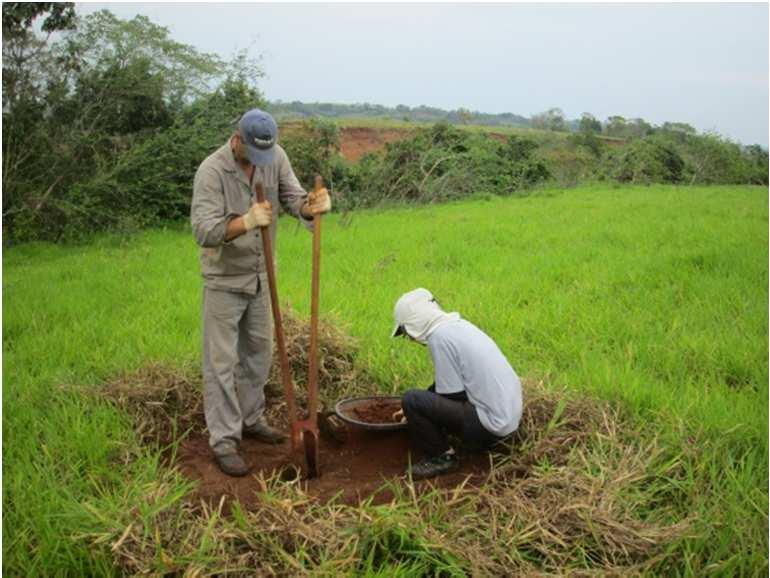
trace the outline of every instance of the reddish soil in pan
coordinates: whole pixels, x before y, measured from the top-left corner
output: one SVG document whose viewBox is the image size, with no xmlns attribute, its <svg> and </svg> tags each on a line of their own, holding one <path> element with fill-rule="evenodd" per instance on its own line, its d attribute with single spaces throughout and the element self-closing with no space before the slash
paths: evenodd
<svg viewBox="0 0 770 578">
<path fill-rule="evenodd" d="M 341 502 L 355 504 L 374 495 L 373 503 L 384 503 L 392 500 L 392 492 L 382 488 L 385 481 L 400 480 L 402 484 L 410 453 L 407 431 L 367 432 L 351 426 L 343 431 L 345 442 L 333 442 L 321 437 L 320 458 L 321 477 L 300 482 L 309 495 L 326 502 L 338 495 Z M 277 445 L 269 445 L 250 439 L 244 439 L 241 444 L 242 453 L 252 468 L 252 474 L 239 478 L 232 478 L 222 473 L 216 465 L 206 436 L 196 436 L 182 442 L 177 458 L 177 464 L 184 475 L 199 482 L 198 497 L 217 504 L 222 496 L 237 498 L 245 508 L 256 508 L 260 501 L 257 493 L 262 489 L 255 474 L 285 471 L 292 480 L 292 464 L 301 464 L 302 460 L 292 462 L 290 442 Z M 485 452 L 462 457 L 460 470 L 444 476 L 416 482 L 418 488 L 440 487 L 449 488 L 457 486 L 470 476 L 469 485 L 479 485 L 486 479 L 490 457 Z"/>
<path fill-rule="evenodd" d="M 351 413 L 359 420 L 366 423 L 377 424 L 387 424 L 394 423 L 393 414 L 401 409 L 401 405 L 400 401 L 393 401 L 375 400 L 368 405 L 352 408 Z"/>
</svg>

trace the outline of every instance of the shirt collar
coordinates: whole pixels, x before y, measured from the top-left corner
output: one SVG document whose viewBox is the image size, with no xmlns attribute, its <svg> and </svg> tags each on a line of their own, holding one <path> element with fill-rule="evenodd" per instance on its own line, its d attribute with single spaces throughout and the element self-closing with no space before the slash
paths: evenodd
<svg viewBox="0 0 770 578">
<path fill-rule="evenodd" d="M 230 144 L 230 138 L 225 143 L 219 150 L 218 155 L 222 160 L 223 170 L 230 173 L 234 173 L 237 179 L 247 186 L 247 188 L 250 188 L 250 184 L 243 170 L 239 167 L 235 161 Z"/>
</svg>

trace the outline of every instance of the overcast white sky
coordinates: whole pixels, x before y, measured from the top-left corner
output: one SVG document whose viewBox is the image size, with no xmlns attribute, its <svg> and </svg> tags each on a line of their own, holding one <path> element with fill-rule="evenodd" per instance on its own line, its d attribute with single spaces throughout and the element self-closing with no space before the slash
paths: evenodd
<svg viewBox="0 0 770 578">
<path fill-rule="evenodd" d="M 170 30 L 173 39 L 228 58 L 237 49 L 252 46 L 254 54 L 262 54 L 265 76 L 261 88 L 268 99 L 436 106 L 447 109 L 463 107 L 490 113 L 511 112 L 527 116 L 557 105 L 572 119 L 587 111 L 603 120 L 615 113 L 629 118 L 641 117 L 657 125 L 665 121 L 688 122 L 700 130 L 713 130 L 747 144 L 768 145 L 768 4 L 483 4 L 375 4 L 77 3 L 77 11 L 82 14 L 106 7 L 123 19 L 142 13 Z"/>
</svg>

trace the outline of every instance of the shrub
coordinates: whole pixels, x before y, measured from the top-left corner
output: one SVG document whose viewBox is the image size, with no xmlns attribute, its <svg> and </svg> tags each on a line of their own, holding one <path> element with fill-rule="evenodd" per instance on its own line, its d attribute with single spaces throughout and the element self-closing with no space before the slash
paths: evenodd
<svg viewBox="0 0 770 578">
<path fill-rule="evenodd" d="M 692 184 L 767 184 L 767 152 L 760 147 L 749 148 L 745 149 L 739 145 L 717 135 L 709 134 L 701 135 L 688 135 L 681 146 L 686 163 L 687 183 Z"/>
<path fill-rule="evenodd" d="M 624 183 L 639 183 L 643 184 L 658 183 L 677 183 L 682 181 L 685 167 L 684 161 L 673 145 L 660 138 L 654 137 L 649 137 L 644 139 L 634 140 L 621 149 L 612 151 L 607 154 L 603 163 L 602 172 L 604 177 Z"/>
<path fill-rule="evenodd" d="M 530 140 L 512 136 L 502 143 L 486 135 L 461 130 L 444 123 L 439 123 L 430 128 L 418 131 L 412 138 L 388 144 L 384 152 L 365 156 L 357 166 L 349 167 L 338 187 L 342 209 L 376 205 L 384 201 L 437 202 L 458 198 L 481 192 L 503 195 L 516 194 L 548 178 L 550 174 L 545 164 L 535 153 L 538 145 Z"/>
<path fill-rule="evenodd" d="M 339 156 L 340 142 L 339 127 L 333 122 L 321 119 L 311 119 L 304 122 L 297 128 L 288 131 L 280 136 L 280 141 L 290 160 L 294 171 L 301 184 L 306 187 L 310 186 L 313 182 L 315 175 L 319 174 L 323 176 L 328 187 L 334 187 L 339 176 L 341 156 Z"/>
</svg>

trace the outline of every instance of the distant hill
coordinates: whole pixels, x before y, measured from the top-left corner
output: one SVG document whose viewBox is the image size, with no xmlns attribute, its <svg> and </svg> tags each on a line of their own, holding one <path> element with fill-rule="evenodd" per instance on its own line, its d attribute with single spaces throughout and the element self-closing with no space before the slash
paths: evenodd
<svg viewBox="0 0 770 578">
<path fill-rule="evenodd" d="M 294 118 L 321 117 L 336 118 L 340 117 L 351 118 L 357 117 L 374 118 L 385 118 L 413 122 L 433 123 L 443 121 L 453 124 L 468 124 L 493 126 L 531 127 L 530 118 L 512 113 L 491 114 L 463 109 L 447 110 L 423 105 L 412 107 L 401 105 L 394 107 L 366 103 L 344 104 L 316 102 L 306 103 L 298 101 L 286 102 L 278 100 L 269 103 L 268 110 L 279 120 L 286 120 Z"/>
<path fill-rule="evenodd" d="M 658 126 L 640 118 L 625 118 L 619 115 L 612 115 L 603 121 L 586 112 L 578 119 L 567 119 L 561 108 L 555 107 L 528 117 L 510 112 L 495 114 L 462 108 L 449 110 L 423 105 L 410 107 L 402 104 L 393 107 L 370 103 L 342 104 L 330 102 L 310 102 L 273 100 L 265 107 L 279 120 L 291 120 L 317 117 L 353 119 L 379 119 L 432 124 L 443 121 L 456 125 L 494 126 L 520 128 L 530 128 L 565 133 L 581 132 L 617 138 L 642 138 L 659 131 L 689 135 L 699 134 L 695 127 L 683 122 L 665 122 Z"/>
<path fill-rule="evenodd" d="M 281 101 L 276 99 L 265 106 L 279 121 L 287 121 L 321 117 L 349 122 L 357 119 L 395 121 L 402 123 L 415 123 L 434 124 L 442 121 L 455 125 L 490 127 L 509 127 L 513 129 L 533 129 L 566 135 L 577 133 L 617 139 L 640 139 L 656 134 L 677 135 L 678 140 L 685 140 L 699 134 L 696 128 L 687 123 L 667 121 L 657 125 L 638 117 L 628 118 L 618 115 L 611 115 L 602 121 L 585 111 L 579 119 L 567 119 L 561 108 L 554 107 L 528 117 L 509 112 L 494 114 L 464 109 L 449 110 L 423 105 L 412 107 L 401 105 L 393 107 L 367 103 L 346 104 L 322 102 Z M 767 147 L 756 145 L 750 146 L 760 149 L 766 153 Z M 735 143 L 744 148 L 748 148 L 741 143 Z M 713 136 L 718 133 L 708 132 Z"/>
</svg>

